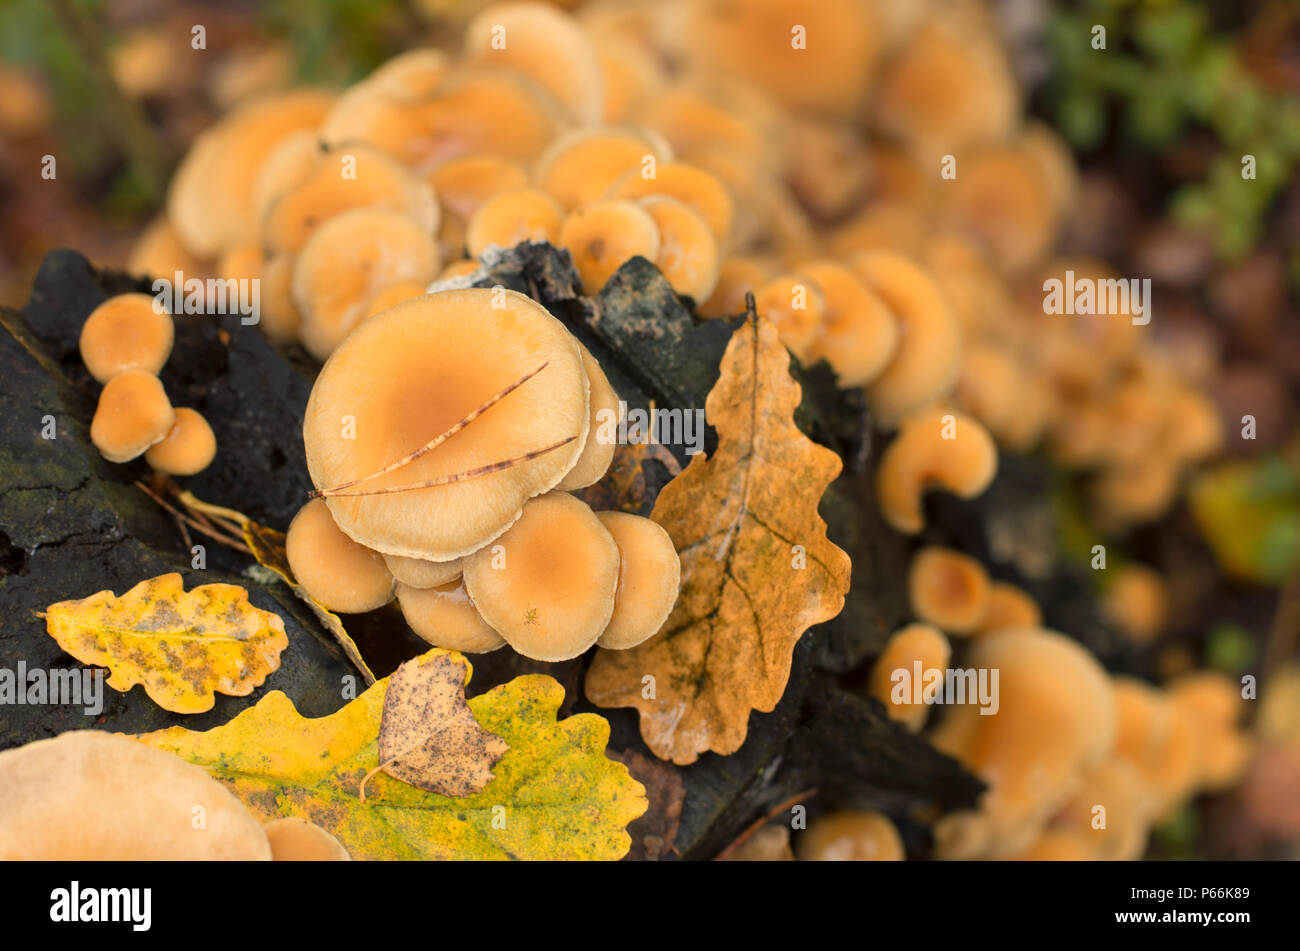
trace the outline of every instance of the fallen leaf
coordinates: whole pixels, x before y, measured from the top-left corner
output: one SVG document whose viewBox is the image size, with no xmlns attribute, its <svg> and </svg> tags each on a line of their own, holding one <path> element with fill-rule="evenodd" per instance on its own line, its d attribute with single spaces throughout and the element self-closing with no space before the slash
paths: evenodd
<svg viewBox="0 0 1300 951">
<path fill-rule="evenodd" d="M 162 708 L 177 713 L 201 713 L 213 708 L 216 692 L 234 696 L 246 696 L 280 666 L 280 655 L 289 645 L 283 622 L 278 615 L 252 606 L 243 587 L 226 584 L 206 584 L 185 593 L 180 573 L 170 573 L 142 581 L 118 598 L 108 589 L 82 599 L 53 603 L 45 613 L 47 631 L 62 648 L 83 663 L 110 668 L 109 687 L 124 692 L 141 683 L 149 697 Z"/>
<path fill-rule="evenodd" d="M 490 768 L 509 749 L 504 741 L 481 728 L 465 701 L 464 692 L 469 669 L 449 653 L 417 657 L 400 665 L 388 678 L 378 741 L 380 764 L 376 769 L 413 786 L 447 796 L 462 797 L 481 791 L 493 777 Z"/>
<path fill-rule="evenodd" d="M 657 488 L 665 477 L 655 480 L 646 468 L 651 460 L 658 462 L 667 473 L 668 480 L 682 472 L 680 464 L 670 450 L 661 444 L 646 441 L 617 445 L 608 470 L 600 481 L 574 493 L 597 511 L 621 511 L 640 515 L 652 505 L 656 493 L 652 487 Z"/>
<path fill-rule="evenodd" d="M 660 494 L 651 516 L 668 531 L 681 558 L 682 578 L 679 602 L 659 633 L 638 647 L 620 651 L 598 650 L 585 680 L 586 696 L 598 706 L 638 708 L 642 738 L 656 755 L 683 765 L 694 762 L 703 751 L 732 754 L 745 742 L 750 711 L 771 712 L 785 691 L 795 643 L 810 626 L 834 618 L 842 608 L 849 584 L 850 558 L 826 538 L 826 525 L 816 512 L 820 498 L 842 468 L 838 455 L 808 439 L 792 421 L 802 390 L 789 374 L 789 355 L 770 322 L 752 317 L 733 334 L 722 360 L 719 379 L 706 400 L 706 417 L 718 432 L 718 448 L 711 459 L 700 453 Z"/>
<path fill-rule="evenodd" d="M 370 686 L 376 679 L 339 617 L 310 596 L 297 582 L 289 565 L 285 544 L 285 533 L 259 524 L 238 511 L 203 502 L 185 490 L 177 499 L 189 509 L 224 524 L 227 529 L 237 530 L 258 562 L 283 580 L 297 596 L 308 605 L 321 623 L 332 635 L 350 661 L 362 675 L 365 683 Z"/>
<path fill-rule="evenodd" d="M 633 750 L 626 750 L 619 752 L 610 752 L 608 756 L 627 766 L 631 775 L 645 787 L 649 805 L 646 813 L 629 825 L 628 830 L 632 838 L 632 847 L 626 858 L 637 861 L 652 861 L 660 859 L 673 850 L 684 804 L 685 788 L 678 770 L 671 765 Z"/>
<path fill-rule="evenodd" d="M 495 778 L 473 796 L 454 798 L 432 793 L 381 774 L 370 781 L 373 798 L 360 802 L 360 781 L 377 762 L 381 714 L 390 680 L 383 678 L 337 712 L 324 718 L 302 718 L 284 693 L 274 691 L 221 727 L 202 733 L 175 727 L 141 736 L 142 741 L 169 750 L 207 769 L 264 821 L 281 816 L 299 816 L 320 825 L 337 838 L 355 859 L 619 859 L 631 845 L 626 826 L 647 809 L 644 787 L 631 778 L 625 766 L 604 757 L 610 725 L 596 714 L 580 714 L 556 721 L 564 690 L 550 677 L 526 674 L 467 701 L 478 723 L 510 746 L 494 768 Z M 461 654 L 434 649 L 423 657 L 449 656 L 469 674 L 470 666 Z"/>
</svg>

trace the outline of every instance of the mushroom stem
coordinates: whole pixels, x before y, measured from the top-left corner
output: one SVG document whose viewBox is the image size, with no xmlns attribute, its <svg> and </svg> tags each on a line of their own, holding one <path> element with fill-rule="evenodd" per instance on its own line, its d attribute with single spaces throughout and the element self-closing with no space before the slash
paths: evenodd
<svg viewBox="0 0 1300 951">
<path fill-rule="evenodd" d="M 419 458 L 459 432 L 510 393 L 546 368 L 550 361 L 546 361 L 534 370 L 524 375 L 494 395 L 447 430 L 402 458 L 370 474 L 324 489 L 314 489 L 309 496 L 313 498 L 334 495 L 347 495 L 355 493 L 346 493 L 339 491 L 379 477 L 395 470 Z"/>
<path fill-rule="evenodd" d="M 367 489 L 355 491 L 337 491 L 333 489 L 316 490 L 311 493 L 312 497 L 354 497 L 390 494 L 452 484 L 490 474 L 539 457 L 570 443 L 577 439 L 575 434 L 546 447 L 514 457 L 427 481 L 375 489 Z"/>
</svg>

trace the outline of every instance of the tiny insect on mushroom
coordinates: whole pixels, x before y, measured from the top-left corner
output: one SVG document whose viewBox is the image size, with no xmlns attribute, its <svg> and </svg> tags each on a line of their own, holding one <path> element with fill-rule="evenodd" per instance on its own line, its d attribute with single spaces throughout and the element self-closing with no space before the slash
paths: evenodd
<svg viewBox="0 0 1300 951">
<path fill-rule="evenodd" d="M 262 827 L 270 845 L 273 861 L 349 861 L 350 856 L 345 848 L 333 835 L 314 823 L 299 817 L 285 817 L 270 821 Z"/>
<path fill-rule="evenodd" d="M 208 468 L 216 454 L 216 439 L 211 427 L 203 416 L 195 410 L 183 407 L 174 409 L 174 424 L 165 438 L 145 451 L 145 460 L 155 471 L 177 476 L 190 476 Z"/>
<path fill-rule="evenodd" d="M 157 375 L 171 353 L 174 340 L 174 326 L 171 314 L 155 306 L 155 298 L 145 293 L 130 293 L 111 297 L 93 310 L 81 328 L 79 342 L 80 355 L 88 371 L 98 382 L 105 383 L 115 376 L 130 370 L 140 370 Z"/>
<path fill-rule="evenodd" d="M 589 401 L 589 430 L 579 458 L 556 487 L 562 490 L 571 491 L 592 485 L 601 479 L 608 470 L 617 447 L 616 434 L 610 432 L 610 427 L 620 423 L 620 400 L 597 361 L 585 346 L 579 343 L 584 369 L 590 384 Z"/>
<path fill-rule="evenodd" d="M 426 285 L 434 279 L 441 264 L 437 243 L 419 223 L 402 213 L 382 208 L 358 208 L 338 214 L 317 228 L 301 251 L 294 266 L 292 290 L 294 302 L 303 319 L 298 333 L 305 348 L 317 359 L 325 360 L 366 315 L 368 303 L 376 292 L 402 281 Z"/>
<path fill-rule="evenodd" d="M 956 550 L 928 545 L 917 552 L 910 563 L 908 573 L 908 597 L 912 611 L 918 618 L 952 634 L 963 635 L 972 633 L 980 627 L 987 616 L 990 596 L 990 581 L 986 570 L 977 560 Z"/>
<path fill-rule="evenodd" d="M 941 487 L 963 498 L 973 498 L 985 490 L 992 481 L 997 469 L 997 449 L 990 435 L 975 419 L 960 413 L 946 413 L 940 408 L 916 414 L 903 420 L 898 435 L 883 452 L 876 475 L 877 497 L 885 520 L 895 529 L 906 534 L 917 534 L 924 526 L 922 503 L 924 492 L 933 487 Z"/>
<path fill-rule="evenodd" d="M 517 2 L 493 5 L 479 12 L 466 26 L 463 54 L 467 62 L 519 71 L 534 80 L 560 101 L 579 124 L 590 125 L 599 121 L 603 110 L 602 72 L 596 50 L 588 36 L 570 15 L 541 2 Z"/>
<path fill-rule="evenodd" d="M 654 219 L 660 237 L 659 248 L 653 261 L 676 292 L 697 301 L 707 300 L 716 287 L 721 259 L 716 241 L 705 219 L 681 201 L 667 195 L 652 195 L 638 201 Z"/>
<path fill-rule="evenodd" d="M 556 492 L 528 501 L 519 520 L 492 545 L 464 559 L 464 583 L 481 616 L 520 654 L 538 660 L 552 662 L 570 659 L 589 649 L 609 626 L 618 589 L 620 560 L 618 543 L 588 506 L 563 492 Z"/>
<path fill-rule="evenodd" d="M 512 291 L 471 288 L 441 291 L 399 304 L 357 327 L 336 349 L 318 376 L 308 402 L 303 428 L 308 469 L 342 531 L 369 548 L 385 553 L 444 562 L 474 552 L 502 533 L 518 518 L 525 500 L 552 489 L 576 463 L 589 430 L 588 382 L 577 341 L 557 319 L 533 300 Z"/>
<path fill-rule="evenodd" d="M 459 578 L 431 587 L 415 587 L 398 582 L 397 587 L 398 603 L 405 619 L 415 634 L 436 647 L 471 653 L 487 653 L 502 647 L 507 642 L 482 617 L 469 597 L 463 578 Z"/>
<path fill-rule="evenodd" d="M 781 340 L 801 363 L 809 364 L 811 351 L 820 329 L 827 309 L 826 300 L 819 286 L 809 279 L 794 274 L 783 274 L 766 281 L 754 293 L 756 314 L 771 320 L 776 327 Z"/>
<path fill-rule="evenodd" d="M 393 555 L 383 555 L 384 560 L 390 572 L 397 581 L 409 587 L 418 588 L 432 588 L 447 584 L 460 578 L 462 571 L 461 559 L 455 559 L 441 562 Z"/>
<path fill-rule="evenodd" d="M 270 860 L 272 851 L 261 825 L 242 803 L 206 771 L 170 753 L 120 735 L 82 729 L 0 752 L 0 860 Z M 194 823 L 195 807 L 202 807 L 205 821 L 199 827 Z"/>
<path fill-rule="evenodd" d="M 902 701 L 895 701 L 897 671 L 905 671 L 907 676 L 905 683 L 912 684 L 920 680 L 923 687 L 926 672 L 937 670 L 942 678 L 952 655 L 950 643 L 940 630 L 929 624 L 910 624 L 893 633 L 870 670 L 868 685 L 869 694 L 883 704 L 889 717 L 902 723 L 915 733 L 923 726 L 930 709 L 925 703 L 913 703 L 916 688 L 901 691 Z"/>
<path fill-rule="evenodd" d="M 989 586 L 987 610 L 983 619 L 975 633 L 982 634 L 998 630 L 1010 628 L 1039 627 L 1042 622 L 1042 614 L 1038 605 L 1030 595 L 1017 586 L 1004 581 L 993 581 Z"/>
<path fill-rule="evenodd" d="M 832 366 L 841 387 L 861 386 L 876 378 L 893 357 L 898 344 L 898 324 L 882 300 L 846 267 L 834 261 L 816 260 L 800 264 L 796 275 L 811 282 L 820 291 L 825 304 L 822 321 L 807 351 L 809 360 L 825 359 Z"/>
<path fill-rule="evenodd" d="M 558 238 L 559 245 L 571 253 L 585 291 L 590 295 L 599 292 L 608 280 L 625 262 L 638 255 L 654 262 L 658 257 L 660 249 L 660 233 L 655 219 L 645 207 L 627 200 L 613 199 L 596 202 L 576 209 L 566 216 L 560 227 Z"/>
<path fill-rule="evenodd" d="M 535 189 L 523 188 L 497 194 L 489 198 L 480 205 L 469 220 L 465 236 L 465 245 L 470 257 L 477 258 L 490 246 L 512 247 L 524 241 L 542 241 L 556 243 L 564 213 L 562 209 L 550 195 Z"/>
<path fill-rule="evenodd" d="M 598 512 L 597 517 L 616 542 L 620 556 L 618 582 L 612 618 L 596 643 L 603 648 L 618 650 L 634 647 L 658 632 L 676 605 L 680 581 L 680 559 L 666 530 L 650 519 L 622 512 Z"/>
<path fill-rule="evenodd" d="M 377 609 L 393 599 L 394 580 L 381 555 L 362 546 L 340 531 L 323 499 L 313 499 L 303 506 L 291 522 L 285 539 L 286 555 L 295 579 L 312 598 L 329 610 L 344 613 L 362 613 Z"/>
<path fill-rule="evenodd" d="M 152 446 L 164 440 L 175 425 L 175 413 L 158 378 L 145 370 L 132 370 L 112 377 L 101 392 L 90 429 L 91 441 L 105 458 L 111 462 L 122 463 L 137 458 Z"/>
<path fill-rule="evenodd" d="M 1066 802 L 1081 777 L 1111 753 L 1116 737 L 1116 705 L 1108 675 L 1081 644 L 1061 634 L 1041 629 L 1014 629 L 990 633 L 973 641 L 966 664 L 977 670 L 998 671 L 996 712 L 986 715 L 979 703 L 945 705 L 945 715 L 930 737 L 937 749 L 954 757 L 990 785 L 980 802 L 980 810 L 992 824 L 992 845 L 996 852 L 1012 853 L 1027 846 L 1052 815 Z"/>
<path fill-rule="evenodd" d="M 902 839 L 893 823 L 885 815 L 875 812 L 839 811 L 817 819 L 795 840 L 795 851 L 799 861 L 902 861 L 906 857 Z"/>
<path fill-rule="evenodd" d="M 937 285 L 922 268 L 904 256 L 889 252 L 862 252 L 852 256 L 851 264 L 854 270 L 883 301 L 898 322 L 898 345 L 890 361 L 866 389 L 873 411 L 884 426 L 896 425 L 903 416 L 932 404 L 950 392 L 957 380 L 960 369 L 961 335 L 957 322 Z"/>
<path fill-rule="evenodd" d="M 658 135 L 644 130 L 593 127 L 572 130 L 558 137 L 539 158 L 534 169 L 534 177 L 539 187 L 566 209 L 573 209 L 600 199 L 629 174 L 639 176 L 643 169 L 671 162 L 671 149 Z"/>
</svg>

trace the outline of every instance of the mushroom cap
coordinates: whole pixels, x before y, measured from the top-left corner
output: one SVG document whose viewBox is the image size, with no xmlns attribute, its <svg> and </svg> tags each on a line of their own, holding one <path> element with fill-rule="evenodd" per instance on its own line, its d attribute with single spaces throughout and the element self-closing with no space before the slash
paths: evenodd
<svg viewBox="0 0 1300 951">
<path fill-rule="evenodd" d="M 980 807 L 995 825 L 997 846 L 1010 852 L 1027 844 L 1046 820 L 1067 800 L 1084 773 L 1110 755 L 1116 739 L 1116 704 L 1106 672 L 1079 643 L 1063 635 L 1042 629 L 1012 629 L 991 633 L 975 640 L 967 657 L 967 668 L 998 670 L 998 712 L 983 715 L 978 704 L 949 705 L 931 740 L 938 749 L 953 756 L 989 784 Z"/>
<path fill-rule="evenodd" d="M 819 818 L 796 840 L 795 848 L 799 861 L 902 861 L 905 857 L 905 851 L 901 837 L 893 823 L 884 815 L 873 812 L 841 811 Z"/>
<path fill-rule="evenodd" d="M 239 800 L 201 768 L 171 754 L 125 736 L 84 729 L 0 752 L 0 860 L 270 860 L 272 850 L 258 820 Z M 204 821 L 196 828 L 195 818 L 201 806 Z"/>
<path fill-rule="evenodd" d="M 316 486 L 326 488 L 366 477 L 419 449 L 528 374 L 539 371 L 439 446 L 393 471 L 361 483 L 349 492 L 413 485 L 508 460 L 572 440 L 533 459 L 455 483 L 376 495 L 330 495 L 329 508 L 343 532 L 381 553 L 444 561 L 472 553 L 502 533 L 518 518 L 525 501 L 554 487 L 578 460 L 589 427 L 588 384 L 578 344 L 559 321 L 537 303 L 513 291 L 471 288 L 437 292 L 398 305 L 357 327 L 326 362 L 313 388 L 304 418 L 304 442 L 309 470 Z"/>
<path fill-rule="evenodd" d="M 653 262 L 658 258 L 660 247 L 659 229 L 655 219 L 647 209 L 636 203 L 619 199 L 611 199 L 597 202 L 578 208 L 565 217 L 558 234 L 559 245 L 570 252 L 586 293 L 598 293 L 611 276 L 628 260 L 639 255 Z"/>
<path fill-rule="evenodd" d="M 860 386 L 876 379 L 893 357 L 899 345 L 899 324 L 883 301 L 847 267 L 832 261 L 812 261 L 799 265 L 798 275 L 810 281 L 821 291 L 825 304 L 822 322 L 807 351 L 810 360 L 827 359 L 842 387 Z"/>
<path fill-rule="evenodd" d="M 179 476 L 193 475 L 203 470 L 212 462 L 216 452 L 216 441 L 212 429 L 204 417 L 195 410 L 181 407 L 174 410 L 174 425 L 162 441 L 150 447 L 145 454 L 146 462 L 156 471 Z"/>
<path fill-rule="evenodd" d="M 393 596 L 393 579 L 381 555 L 359 544 L 340 531 L 323 499 L 313 499 L 303 506 L 290 524 L 285 541 L 287 558 L 295 579 L 311 597 L 329 610 L 344 613 L 362 613 L 373 610 L 391 601 Z"/>
<path fill-rule="evenodd" d="M 300 817 L 284 817 L 267 822 L 262 828 L 270 844 L 273 861 L 348 861 L 351 857 L 341 843 L 332 835 L 320 826 Z"/>
<path fill-rule="evenodd" d="M 270 253 L 303 251 L 316 230 L 350 209 L 375 208 L 403 214 L 424 234 L 436 234 L 440 217 L 439 208 L 431 186 L 386 154 L 363 143 L 349 143 L 317 151 L 315 159 L 302 178 L 271 201 L 261 221 L 261 240 Z"/>
<path fill-rule="evenodd" d="M 168 217 L 185 247 L 199 258 L 215 258 L 223 249 L 257 237 L 254 197 L 255 182 L 262 163 L 285 136 L 319 126 L 333 102 L 334 95 L 317 90 L 295 90 L 241 106 L 198 137 L 182 161 L 171 182 L 167 202 Z"/>
<path fill-rule="evenodd" d="M 422 296 L 426 293 L 429 282 L 419 280 L 403 279 L 385 287 L 373 295 L 366 304 L 362 321 L 366 320 L 398 304 L 416 297 Z"/>
<path fill-rule="evenodd" d="M 1115 677 L 1112 687 L 1117 713 L 1117 728 L 1115 755 L 1136 769 L 1150 797 L 1153 815 L 1158 819 L 1167 818 L 1192 792 L 1197 782 L 1200 745 L 1190 719 L 1175 707 L 1166 695 L 1149 684 L 1129 677 Z"/>
<path fill-rule="evenodd" d="M 1097 858 L 1096 853 L 1082 833 L 1073 829 L 1048 829 L 1039 835 L 1030 846 L 1015 855 L 1014 859 L 1020 861 L 1088 861 Z"/>
<path fill-rule="evenodd" d="M 1125 760 L 1114 758 L 1101 762 L 1087 773 L 1070 799 L 1052 821 L 1052 829 L 1073 832 L 1090 852 L 1089 858 L 1114 861 L 1133 861 L 1141 858 L 1145 850 L 1151 821 L 1151 800 L 1138 771 Z M 1105 827 L 1094 827 L 1094 810 L 1097 805 L 1105 808 Z"/>
<path fill-rule="evenodd" d="M 929 708 L 926 704 L 913 704 L 913 690 L 906 691 L 902 703 L 895 703 L 892 695 L 896 686 L 892 679 L 896 670 L 906 670 L 909 679 L 915 674 L 914 663 L 920 660 L 922 672 L 934 669 L 946 671 L 951 655 L 951 644 L 941 631 L 930 624 L 912 623 L 893 633 L 870 670 L 868 688 L 870 695 L 881 702 L 890 718 L 902 722 L 915 732 L 924 724 Z"/>
<path fill-rule="evenodd" d="M 663 527 L 650 519 L 627 513 L 609 511 L 596 513 L 601 523 L 614 539 L 620 555 L 618 582 L 612 617 L 597 642 L 602 648 L 618 650 L 634 647 L 658 632 L 676 605 L 680 583 L 680 559 L 671 538 Z"/>
<path fill-rule="evenodd" d="M 980 562 L 961 552 L 937 546 L 926 546 L 915 554 L 909 567 L 908 580 L 909 601 L 913 612 L 919 618 L 953 634 L 968 634 L 980 627 L 987 614 L 990 592 L 990 582 L 986 571 Z"/>
<path fill-rule="evenodd" d="M 640 41 L 607 30 L 595 33 L 589 28 L 587 34 L 595 43 L 601 68 L 604 97 L 602 117 L 607 124 L 627 121 L 666 81 L 667 71 L 656 52 Z"/>
<path fill-rule="evenodd" d="M 396 586 L 399 606 L 408 624 L 419 637 L 437 647 L 471 653 L 485 653 L 501 648 L 506 642 L 481 616 L 470 598 L 462 576 L 434 587 L 420 588 L 401 583 Z"/>
<path fill-rule="evenodd" d="M 576 20 L 566 13 L 540 2 L 497 3 L 478 13 L 466 27 L 463 52 L 468 62 L 503 67 L 523 73 L 547 89 L 581 125 L 590 125 L 600 120 L 603 110 L 603 85 L 601 68 L 595 48 Z"/>
<path fill-rule="evenodd" d="M 447 584 L 460 578 L 462 571 L 461 559 L 456 559 L 440 562 L 394 555 L 383 555 L 384 560 L 390 572 L 397 581 L 411 588 L 432 588 Z"/>
<path fill-rule="evenodd" d="M 440 251 L 430 232 L 401 212 L 376 207 L 352 209 L 332 217 L 314 231 L 295 262 L 292 287 L 293 299 L 302 317 L 299 335 L 307 351 L 323 361 L 365 317 L 370 300 L 387 286 L 406 281 L 427 286 L 437 275 L 440 265 Z"/>
<path fill-rule="evenodd" d="M 588 433 L 577 461 L 556 487 L 569 492 L 594 484 L 604 476 L 612 461 L 617 445 L 617 438 L 606 438 L 605 430 L 609 420 L 616 425 L 619 420 L 619 397 L 610 384 L 598 362 L 583 345 L 579 343 L 584 367 L 590 384 Z"/>
<path fill-rule="evenodd" d="M 676 293 L 700 301 L 707 300 L 717 283 L 721 259 L 717 242 L 707 221 L 688 205 L 669 195 L 650 195 L 639 202 L 654 219 L 660 238 L 659 249 L 654 261 Z"/>
<path fill-rule="evenodd" d="M 82 327 L 79 340 L 81 358 L 87 369 L 98 382 L 105 383 L 113 377 L 129 370 L 142 370 L 152 374 L 158 374 L 171 352 L 174 339 L 174 325 L 171 313 L 155 310 L 154 297 L 143 293 L 130 293 L 111 297 L 94 309 Z"/>
<path fill-rule="evenodd" d="M 883 452 L 876 474 L 877 495 L 884 519 L 899 532 L 917 534 L 924 526 L 922 497 L 929 488 L 939 486 L 964 498 L 972 498 L 985 490 L 992 481 L 997 469 L 997 449 L 990 435 L 976 420 L 963 414 L 936 409 L 909 416 L 902 424 L 898 436 Z M 955 438 L 944 439 L 946 415 L 954 416 Z"/>
<path fill-rule="evenodd" d="M 720 247 L 725 246 L 730 238 L 734 213 L 734 202 L 725 185 L 712 173 L 687 162 L 666 161 L 657 163 L 652 177 L 645 177 L 639 169 L 627 173 L 612 189 L 611 197 L 635 199 L 656 195 L 666 195 L 677 199 L 701 216 L 707 223 Z"/>
<path fill-rule="evenodd" d="M 182 243 L 175 229 L 164 213 L 157 216 L 148 224 L 131 249 L 126 266 L 127 272 L 135 276 L 173 275 L 177 270 L 188 276 L 206 277 L 207 266 L 188 250 Z"/>
<path fill-rule="evenodd" d="M 1043 620 L 1040 608 L 1030 595 L 1018 587 L 1007 582 L 994 581 L 989 585 L 988 609 L 977 633 L 985 633 L 1006 628 L 1021 627 L 1040 627 Z"/>
<path fill-rule="evenodd" d="M 480 614 L 517 652 L 539 661 L 561 661 L 577 656 L 591 647 L 606 629 L 613 614 L 619 579 L 620 550 L 612 535 L 586 504 L 560 491 L 529 501 L 518 521 L 490 547 L 486 547 L 464 560 L 465 584 Z"/>
<path fill-rule="evenodd" d="M 469 255 L 476 259 L 490 246 L 512 247 L 524 241 L 538 241 L 555 242 L 564 216 L 563 210 L 550 195 L 536 189 L 523 188 L 496 194 L 479 205 L 469 220 L 465 235 L 465 245 Z"/>
<path fill-rule="evenodd" d="M 882 300 L 893 314 L 899 325 L 898 346 L 892 358 L 867 389 L 874 414 L 895 425 L 905 414 L 924 408 L 949 393 L 956 384 L 961 364 L 961 334 L 957 321 L 937 285 L 923 269 L 904 256 L 889 252 L 861 252 L 852 257 L 852 268 Z"/>
<path fill-rule="evenodd" d="M 101 392 L 90 430 L 91 440 L 103 456 L 111 462 L 122 463 L 136 458 L 168 436 L 175 422 L 175 415 L 161 383 L 155 375 L 144 370 L 131 370 L 110 378 Z"/>
<path fill-rule="evenodd" d="M 1136 642 L 1147 643 L 1158 637 L 1164 627 L 1168 614 L 1168 594 L 1165 584 L 1158 573 L 1146 566 L 1134 563 L 1119 568 L 1111 580 L 1102 598 L 1101 609 L 1104 616 L 1119 628 L 1121 632 Z"/>
<path fill-rule="evenodd" d="M 819 333 L 826 310 L 826 300 L 818 285 L 810 280 L 793 274 L 783 274 L 768 280 L 754 292 L 756 313 L 771 320 L 777 329 L 780 339 L 802 363 L 810 363 L 812 347 Z"/>
<path fill-rule="evenodd" d="M 960 171 L 953 183 L 949 202 L 945 204 L 946 214 L 956 226 L 977 237 L 989 248 L 999 263 L 1009 272 L 1021 272 L 1042 259 L 1052 245 L 1062 219 L 1048 174 L 1036 154 L 1014 142 L 1009 144 L 991 146 L 963 158 Z"/>
<path fill-rule="evenodd" d="M 539 157 L 534 170 L 534 176 L 540 188 L 569 210 L 605 197 L 615 184 L 630 174 L 639 176 L 647 157 L 652 158 L 657 169 L 659 162 L 671 162 L 671 149 L 661 137 L 647 130 L 588 127 L 569 131 L 557 138 Z"/>
<path fill-rule="evenodd" d="M 522 163 L 515 159 L 486 151 L 457 157 L 441 163 L 432 170 L 428 177 L 443 210 L 467 223 L 478 207 L 494 195 L 527 187 L 529 180 L 528 172 Z"/>
<path fill-rule="evenodd" d="M 746 294 L 755 292 L 778 270 L 779 262 L 773 258 L 749 255 L 733 255 L 723 259 L 720 265 L 718 281 L 713 292 L 707 300 L 697 303 L 696 312 L 701 318 L 716 318 L 744 314 L 746 309 Z"/>
<path fill-rule="evenodd" d="M 275 343 L 286 344 L 297 340 L 302 318 L 292 296 L 292 281 L 296 255 L 283 253 L 266 259 L 260 275 L 261 285 L 259 327 L 268 338 Z"/>
</svg>

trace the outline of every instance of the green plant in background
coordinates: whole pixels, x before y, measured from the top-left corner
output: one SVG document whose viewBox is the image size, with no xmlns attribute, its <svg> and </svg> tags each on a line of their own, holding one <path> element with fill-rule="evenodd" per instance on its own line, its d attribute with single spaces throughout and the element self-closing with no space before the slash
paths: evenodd
<svg viewBox="0 0 1300 951">
<path fill-rule="evenodd" d="M 1118 108 L 1123 134 L 1143 149 L 1167 149 L 1193 127 L 1212 130 L 1220 146 L 1204 181 L 1185 186 L 1172 196 L 1170 209 L 1176 219 L 1213 235 L 1220 255 L 1231 260 L 1250 252 L 1259 237 L 1265 213 L 1300 164 L 1300 104 L 1293 96 L 1269 90 L 1241 64 L 1233 37 L 1214 32 L 1205 5 L 1197 0 L 1176 3 L 1088 0 L 1077 7 L 1054 11 L 1045 37 L 1055 65 L 1049 93 L 1060 127 L 1075 147 L 1086 152 L 1100 145 L 1109 130 L 1111 109 Z M 1106 49 L 1093 49 L 1093 29 L 1097 24 L 1106 28 Z M 1254 180 L 1243 179 L 1242 159 L 1254 155 Z"/>
<path fill-rule="evenodd" d="M 1203 534 L 1225 571 L 1238 578 L 1264 584 L 1280 584 L 1292 573 L 1300 569 L 1300 472 L 1284 458 L 1276 455 L 1257 460 L 1229 462 L 1200 474 L 1189 488 L 1189 504 Z"/>
</svg>

